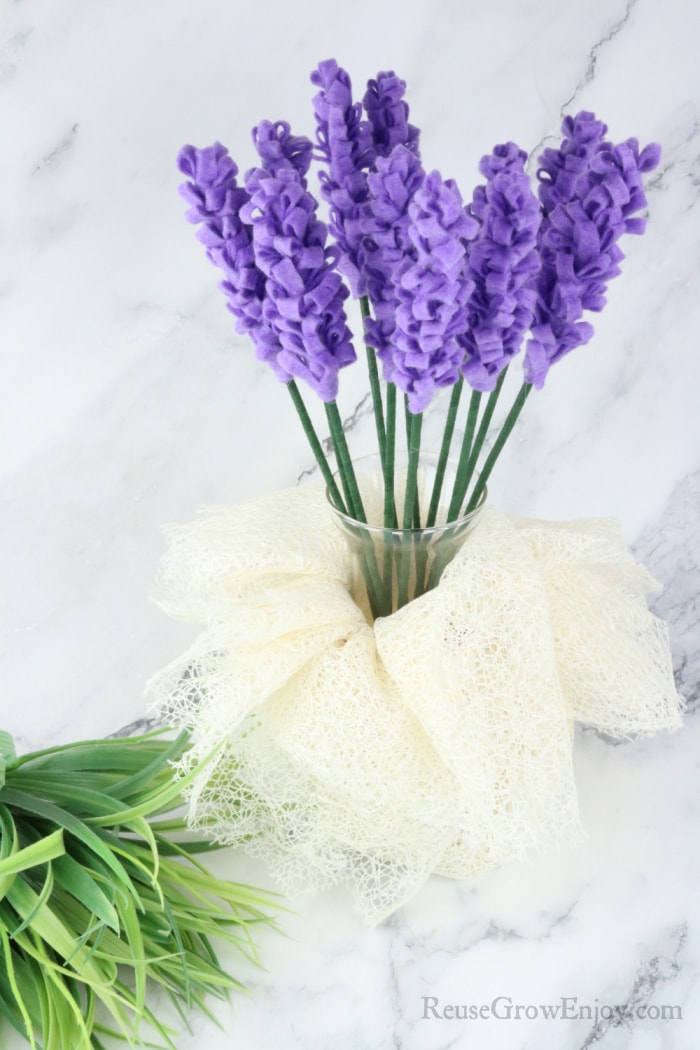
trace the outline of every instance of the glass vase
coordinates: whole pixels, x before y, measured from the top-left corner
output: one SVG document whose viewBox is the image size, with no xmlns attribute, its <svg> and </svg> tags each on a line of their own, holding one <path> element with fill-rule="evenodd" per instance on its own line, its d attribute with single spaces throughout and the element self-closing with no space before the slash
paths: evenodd
<svg viewBox="0 0 700 1050">
<path fill-rule="evenodd" d="M 358 521 L 338 509 L 327 494 L 334 518 L 345 537 L 352 559 L 352 592 L 354 600 L 364 610 L 370 623 L 380 616 L 387 616 L 437 586 L 443 573 L 478 523 L 487 497 L 486 487 L 473 511 L 447 522 L 447 512 L 456 472 L 457 461 L 448 460 L 432 523 L 427 525 L 430 506 L 434 503 L 438 455 L 420 452 L 417 493 L 413 513 L 414 527 L 407 529 L 397 527 L 396 522 L 402 520 L 407 470 L 406 457 L 397 456 L 394 479 L 394 503 L 397 513 L 394 527 L 385 527 L 384 478 L 378 453 L 355 460 L 353 465 L 367 522 Z"/>
</svg>

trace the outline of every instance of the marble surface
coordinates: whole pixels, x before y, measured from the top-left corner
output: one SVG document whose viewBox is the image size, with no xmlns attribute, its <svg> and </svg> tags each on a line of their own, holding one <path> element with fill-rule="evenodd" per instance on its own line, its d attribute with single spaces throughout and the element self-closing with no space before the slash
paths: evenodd
<svg viewBox="0 0 700 1050">
<path fill-rule="evenodd" d="M 646 237 L 627 240 L 627 259 L 591 342 L 553 370 L 544 392 L 531 401 L 491 486 L 492 499 L 507 511 L 554 518 L 617 516 L 631 546 L 664 586 L 654 608 L 669 621 L 679 689 L 689 703 L 685 727 L 675 735 L 617 746 L 589 731 L 576 735 L 576 766 L 582 816 L 590 837 L 583 847 L 455 883 L 435 878 L 382 928 L 364 929 L 341 890 L 293 904 L 299 912 L 283 921 L 288 938 L 262 936 L 263 975 L 230 960 L 256 991 L 216 1011 L 224 1031 L 198 1017 L 178 1049 L 446 1050 L 454 1048 L 690 1050 L 697 1046 L 700 1011 L 698 768 L 700 416 L 696 408 L 700 381 L 700 205 L 700 7 L 691 0 L 498 0 L 480 5 L 452 0 L 357 0 L 352 4 L 159 0 L 98 5 L 82 0 L 2 0 L 0 7 L 0 135 L 3 145 L 0 276 L 2 555 L 2 723 L 23 750 L 145 725 L 145 680 L 186 645 L 192 629 L 167 620 L 147 599 L 163 547 L 161 523 L 190 519 L 201 503 L 229 502 L 295 482 L 312 464 L 285 393 L 234 330 L 210 268 L 183 219 L 174 159 L 182 143 L 226 142 L 244 169 L 254 161 L 248 131 L 261 117 L 289 119 L 298 132 L 312 133 L 308 72 L 331 54 L 352 72 L 357 89 L 380 69 L 394 68 L 408 81 L 412 120 L 423 129 L 423 159 L 471 192 L 480 155 L 509 138 L 532 150 L 556 139 L 562 113 L 593 108 L 616 137 L 662 142 L 664 158 L 649 187 L 650 221 Z M 340 400 L 356 455 L 371 450 L 372 428 L 361 369 L 344 376 Z M 230 852 L 216 861 L 231 877 L 269 883 L 264 870 Z M 492 1007 L 502 1016 L 444 1017 L 445 1005 Z M 681 1019 L 661 1019 L 663 1006 L 681 1008 Z M 13 1050 L 20 1042 L 3 1030 L 0 1043 Z M 547 1005 L 560 1006 L 556 1021 L 545 1017 Z"/>
</svg>

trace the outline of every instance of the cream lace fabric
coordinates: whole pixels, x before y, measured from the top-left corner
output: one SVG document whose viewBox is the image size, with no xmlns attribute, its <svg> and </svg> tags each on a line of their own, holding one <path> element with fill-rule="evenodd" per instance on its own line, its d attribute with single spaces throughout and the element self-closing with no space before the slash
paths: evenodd
<svg viewBox="0 0 700 1050">
<path fill-rule="evenodd" d="M 649 614 L 644 595 L 657 588 L 651 576 L 631 558 L 614 521 L 588 520 L 558 523 L 512 518 L 489 508 L 436 589 L 371 627 L 348 592 L 351 570 L 344 540 L 319 490 L 296 488 L 236 506 L 206 508 L 195 523 L 167 528 L 169 547 L 153 597 L 170 616 L 205 625 L 192 647 L 151 681 L 155 704 L 171 723 L 191 727 L 196 741 L 190 764 L 225 741 L 214 763 L 188 790 L 192 826 L 214 820 L 210 833 L 219 841 L 240 844 L 269 863 L 284 888 L 293 892 L 347 882 L 366 920 L 377 923 L 408 899 L 431 873 L 460 878 L 581 836 L 572 763 L 574 718 L 621 738 L 680 726 L 680 703 L 674 687 L 665 624 Z"/>
</svg>

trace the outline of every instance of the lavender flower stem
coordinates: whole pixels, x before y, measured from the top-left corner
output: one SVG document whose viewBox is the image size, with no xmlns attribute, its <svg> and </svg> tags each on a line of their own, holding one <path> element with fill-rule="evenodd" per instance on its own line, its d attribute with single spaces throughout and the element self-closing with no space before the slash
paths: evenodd
<svg viewBox="0 0 700 1050">
<path fill-rule="evenodd" d="M 434 527 L 448 458 L 464 381 L 460 376 L 459 381 L 454 385 L 449 405 L 445 426 L 436 472 L 426 525 L 427 528 Z"/>
<path fill-rule="evenodd" d="M 387 382 L 386 399 L 386 454 L 384 464 L 384 526 L 385 530 L 398 528 L 394 488 L 395 476 L 396 412 L 396 400 L 397 392 L 395 384 Z M 385 535 L 383 554 L 383 593 L 385 606 L 390 612 L 392 607 L 395 563 L 395 547 Z"/>
<path fill-rule="evenodd" d="M 380 457 L 385 471 L 386 447 L 386 436 L 384 416 L 375 349 L 365 342 L 369 379 L 374 411 Z M 364 325 L 364 319 L 370 316 L 369 298 L 363 295 L 360 299 L 360 308 Z"/>
<path fill-rule="evenodd" d="M 344 432 L 341 418 L 335 401 L 325 403 L 325 408 L 342 483 L 348 503 L 348 512 L 358 522 L 367 524 L 367 519 Z M 369 547 L 365 555 L 365 564 L 367 571 L 364 575 L 371 612 L 374 618 L 385 613 L 383 598 L 384 589 L 375 554 Z"/>
<path fill-rule="evenodd" d="M 459 511 L 466 492 L 468 480 L 466 476 L 466 469 L 470 458 L 476 425 L 481 399 L 481 391 L 473 390 L 471 395 L 467 418 L 453 490 L 452 496 L 448 511 L 447 521 L 453 521 L 458 517 Z"/>
<path fill-rule="evenodd" d="M 354 470 L 336 401 L 325 402 L 325 408 L 335 452 L 340 476 L 347 502 L 349 514 L 359 522 L 366 523 L 366 517 Z"/>
<path fill-rule="evenodd" d="M 337 508 L 344 513 L 347 513 L 347 509 L 331 471 L 320 441 L 317 435 L 295 382 L 291 380 L 286 385 L 291 397 L 305 433 L 327 486 L 330 495 Z"/>
<path fill-rule="evenodd" d="M 510 411 L 487 458 L 471 497 L 464 513 L 469 513 L 475 508 L 498 458 L 516 422 L 528 396 L 533 387 L 531 383 L 523 383 Z"/>
<path fill-rule="evenodd" d="M 407 477 L 403 513 L 403 530 L 410 530 L 415 519 L 415 513 L 417 506 L 417 479 L 420 454 L 420 446 L 422 422 L 422 413 L 414 415 L 407 415 L 407 424 L 409 428 Z M 398 594 L 399 608 L 407 603 L 412 551 L 402 546 L 399 570 L 399 585 Z"/>
<path fill-rule="evenodd" d="M 384 502 L 384 528 L 398 528 L 394 491 L 395 465 L 396 419 L 396 386 L 392 383 L 388 383 L 386 394 L 386 438 L 384 472 L 384 483 L 385 487 Z"/>
<path fill-rule="evenodd" d="M 404 409 L 408 462 L 410 466 L 410 461 L 412 442 L 412 428 L 415 417 L 410 410 L 408 396 L 404 394 Z M 404 522 L 403 528 L 420 528 L 420 512 L 418 502 L 418 491 L 416 487 L 412 517 L 412 522 L 407 527 Z M 405 520 L 406 514 L 406 503 L 405 501 L 403 516 Z M 407 475 L 407 485 L 408 483 L 408 473 Z"/>
<path fill-rule="evenodd" d="M 479 426 L 465 470 L 465 486 L 460 499 L 461 504 L 464 500 L 470 483 L 494 413 L 498 399 L 504 383 L 508 365 L 500 374 L 494 389 L 490 394 Z"/>
</svg>

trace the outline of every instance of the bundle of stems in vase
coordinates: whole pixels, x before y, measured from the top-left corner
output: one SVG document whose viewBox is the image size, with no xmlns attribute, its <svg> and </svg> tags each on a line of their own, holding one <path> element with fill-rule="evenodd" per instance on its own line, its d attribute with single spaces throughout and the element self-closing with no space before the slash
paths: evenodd
<svg viewBox="0 0 700 1050">
<path fill-rule="evenodd" d="M 641 150 L 633 137 L 617 145 L 606 139 L 607 127 L 588 111 L 564 119 L 562 143 L 540 155 L 535 188 L 525 169 L 527 154 L 512 142 L 496 146 L 478 165 L 483 180 L 466 204 L 455 182 L 422 167 L 418 129 L 409 123 L 404 82 L 388 71 L 369 81 L 362 103 L 354 103 L 350 78 L 335 60 L 326 60 L 313 72 L 316 142 L 293 134 L 288 123 L 263 121 L 252 130 L 260 162 L 237 185 L 238 168 L 223 145 L 182 148 L 177 163 L 188 179 L 180 188 L 210 260 L 226 274 L 221 286 L 240 332 L 252 336 L 258 359 L 267 362 L 289 391 L 336 509 L 362 524 L 368 517 L 336 401 L 340 369 L 357 360 L 343 304 L 350 293 L 359 300 L 384 492 L 381 526 L 390 530 L 430 529 L 439 519 L 445 473 L 466 382 L 471 391 L 451 491 L 445 495 L 442 516 L 450 523 L 477 509 L 496 462 L 533 387 L 541 390 L 550 367 L 593 336 L 583 313 L 603 309 L 608 281 L 620 272 L 622 233 L 643 233 L 646 202 L 641 176 L 657 167 L 661 148 L 654 143 Z M 434 480 L 424 508 L 417 501 L 423 414 L 438 390 L 452 388 Z M 337 481 L 295 381 L 302 380 L 323 400 L 337 465 Z M 506 373 L 522 350 L 522 386 L 480 464 Z M 395 483 L 399 394 L 405 403 L 407 462 L 401 501 Z M 318 202 L 308 188 L 307 175 L 313 159 L 320 163 L 320 196 L 328 206 L 328 224 L 318 218 Z"/>
</svg>

